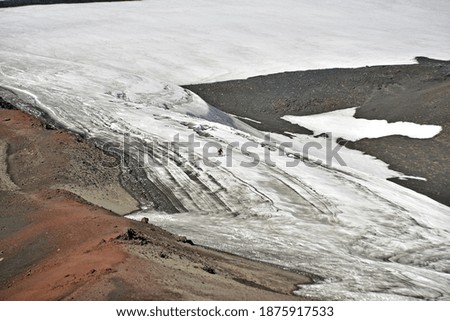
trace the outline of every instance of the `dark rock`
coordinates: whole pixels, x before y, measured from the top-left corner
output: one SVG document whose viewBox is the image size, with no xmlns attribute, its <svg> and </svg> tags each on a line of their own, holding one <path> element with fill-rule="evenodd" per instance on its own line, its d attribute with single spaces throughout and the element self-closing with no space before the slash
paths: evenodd
<svg viewBox="0 0 450 321">
<path fill-rule="evenodd" d="M 318 135 L 313 136 L 316 138 L 320 138 L 321 137 L 325 138 L 329 138 L 329 137 L 328 133 L 322 133 Z"/>
<path fill-rule="evenodd" d="M 126 1 L 135 1 L 133 0 L 7 0 L 3 1 L 0 1 L 0 8 L 9 7 L 25 6 L 30 5 L 43 5 L 56 4 L 79 3 L 84 3 L 103 2 Z"/>
<path fill-rule="evenodd" d="M 450 61 L 440 60 L 430 58 L 421 56 L 417 56 L 419 57 L 415 57 L 415 60 L 420 64 L 436 64 L 440 65 L 445 64 L 449 64 L 450 62 Z"/>
<path fill-rule="evenodd" d="M 142 234 L 138 232 L 131 228 L 129 228 L 125 233 L 120 235 L 116 238 L 117 240 L 132 241 L 136 241 L 138 244 L 143 245 L 150 243 L 149 239 Z"/>
<path fill-rule="evenodd" d="M 194 246 L 195 245 L 193 241 L 188 239 L 184 236 L 180 236 L 179 238 L 178 236 L 177 242 L 179 242 L 189 244 Z"/>
<path fill-rule="evenodd" d="M 43 125 L 45 129 L 50 130 L 56 130 L 55 126 L 51 125 L 53 124 L 46 123 Z"/>
<path fill-rule="evenodd" d="M 7 109 L 12 110 L 16 109 L 13 105 L 6 101 L 1 97 L 0 98 L 0 108 L 3 109 Z"/>
<path fill-rule="evenodd" d="M 350 141 L 339 137 L 339 138 L 336 139 L 336 143 L 343 146 L 346 146 Z"/>
<path fill-rule="evenodd" d="M 201 268 L 205 271 L 211 274 L 216 274 L 216 272 L 214 268 L 208 265 L 205 265 Z"/>
</svg>

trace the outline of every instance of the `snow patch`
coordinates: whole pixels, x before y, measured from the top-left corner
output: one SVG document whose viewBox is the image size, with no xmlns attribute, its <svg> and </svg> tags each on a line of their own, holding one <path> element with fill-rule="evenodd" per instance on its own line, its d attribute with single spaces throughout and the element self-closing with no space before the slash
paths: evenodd
<svg viewBox="0 0 450 321">
<path fill-rule="evenodd" d="M 401 122 L 389 123 L 385 120 L 371 120 L 359 118 L 354 118 L 357 107 L 345 109 L 319 114 L 304 116 L 295 116 L 287 115 L 280 118 L 292 123 L 304 127 L 313 131 L 315 135 L 331 132 L 335 138 L 341 138 L 352 141 L 356 141 L 365 138 L 376 138 L 394 135 L 400 135 L 420 139 L 427 139 L 436 136 L 443 128 L 437 125 L 422 125 L 409 122 Z"/>
</svg>

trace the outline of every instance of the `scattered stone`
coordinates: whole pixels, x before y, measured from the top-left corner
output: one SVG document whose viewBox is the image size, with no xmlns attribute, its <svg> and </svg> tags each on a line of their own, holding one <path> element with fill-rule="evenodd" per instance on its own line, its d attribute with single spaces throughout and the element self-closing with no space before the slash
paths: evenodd
<svg viewBox="0 0 450 321">
<path fill-rule="evenodd" d="M 193 246 L 195 246 L 194 242 L 192 240 L 188 239 L 184 236 L 181 236 L 177 238 L 177 242 L 179 242 L 189 244 Z"/>
<path fill-rule="evenodd" d="M 4 258 L 2 257 L 0 257 L 0 262 L 4 260 Z"/>
<path fill-rule="evenodd" d="M 271 151 L 276 151 L 277 149 L 277 148 L 272 142 L 268 143 L 267 142 L 263 142 L 259 145 L 262 145 L 260 146 L 266 148 Z"/>
<path fill-rule="evenodd" d="M 89 273 L 89 274 L 93 274 L 97 271 L 95 269 L 91 269 Z"/>
<path fill-rule="evenodd" d="M 124 92 L 118 92 L 117 94 L 116 92 L 116 97 L 119 99 L 126 100 L 128 99 L 127 94 Z"/>
<path fill-rule="evenodd" d="M 165 259 L 169 258 L 169 255 L 168 254 L 164 252 L 160 252 L 159 255 L 161 258 Z"/>
<path fill-rule="evenodd" d="M 211 274 L 216 274 L 216 272 L 214 268 L 208 265 L 205 265 L 201 268 L 205 271 Z"/>
<path fill-rule="evenodd" d="M 135 231 L 134 229 L 130 228 L 123 234 L 119 235 L 116 239 L 120 240 L 131 241 L 136 241 L 138 244 L 143 245 L 150 243 L 150 242 L 147 237 L 146 237 L 142 234 Z"/>
<path fill-rule="evenodd" d="M 141 220 L 141 222 L 142 222 L 146 224 L 150 223 L 149 222 L 149 219 L 147 217 L 143 217 Z"/>
<path fill-rule="evenodd" d="M 52 124 L 45 123 L 44 126 L 45 129 L 50 130 L 56 130 L 55 126 L 51 125 Z"/>
<path fill-rule="evenodd" d="M 12 120 L 10 118 L 6 118 L 2 120 L 5 121 L 7 121 L 5 122 Z"/>
</svg>

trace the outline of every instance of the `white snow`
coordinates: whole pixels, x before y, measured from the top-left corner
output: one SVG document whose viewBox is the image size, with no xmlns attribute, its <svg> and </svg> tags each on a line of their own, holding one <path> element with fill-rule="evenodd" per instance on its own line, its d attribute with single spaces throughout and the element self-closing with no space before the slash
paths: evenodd
<svg viewBox="0 0 450 321">
<path fill-rule="evenodd" d="M 411 138 L 424 139 L 431 138 L 437 135 L 443 128 L 437 125 L 422 125 L 409 122 L 401 122 L 389 123 L 385 120 L 371 120 L 359 118 L 354 118 L 357 107 L 353 107 L 324 113 L 305 116 L 295 116 L 287 115 L 280 118 L 311 130 L 317 135 L 331 132 L 335 138 L 341 137 L 347 140 L 354 141 L 365 138 L 376 138 L 393 135 L 398 135 L 407 136 Z"/>
<path fill-rule="evenodd" d="M 385 64 L 402 64 L 413 63 L 414 56 L 428 56 L 439 59 L 449 59 L 450 45 L 450 2 L 446 0 L 378 0 L 374 1 L 352 0 L 343 1 L 327 0 L 316 1 L 312 0 L 224 0 L 219 3 L 206 0 L 146 0 L 126 3 L 97 3 L 70 5 L 36 6 L 0 9 L 0 50 L 6 54 L 16 52 L 49 58 L 124 70 L 135 74 L 149 76 L 178 84 L 197 83 L 240 78 L 283 71 Z"/>
<path fill-rule="evenodd" d="M 292 139 L 273 134 L 271 143 L 264 142 L 264 134 L 207 104 L 194 94 L 173 84 L 201 82 L 297 69 L 409 62 L 412 56 L 425 55 L 446 59 L 450 44 L 448 36 L 450 4 L 446 1 L 339 1 L 268 1 L 189 1 L 153 1 L 46 6 L 0 9 L 0 84 L 41 109 L 72 131 L 84 133 L 88 138 L 107 143 L 126 142 L 132 158 L 139 159 L 145 154 L 143 168 L 147 176 L 166 193 L 181 213 L 171 214 L 155 211 L 151 202 L 133 217 L 148 216 L 150 221 L 176 233 L 184 234 L 198 243 L 322 276 L 324 282 L 299 287 L 298 294 L 320 299 L 450 299 L 450 250 L 450 209 L 424 196 L 385 180 L 386 177 L 404 176 L 391 170 L 382 162 L 360 152 L 344 149 L 339 152 L 347 165 L 327 164 L 326 145 L 335 146 L 323 138 L 294 135 Z M 174 142 L 176 134 L 181 142 L 186 142 L 193 133 L 199 146 L 187 142 L 177 154 L 165 143 Z M 305 158 L 304 147 L 308 141 L 316 143 Z M 157 164 L 167 154 L 179 161 Z M 153 145 L 154 157 L 150 157 L 144 143 Z M 224 147 L 225 157 L 217 157 L 217 147 Z M 256 158 L 261 161 L 256 166 L 245 166 Z M 283 149 L 279 143 L 293 143 Z M 189 156 L 189 145 L 195 152 Z"/>
</svg>

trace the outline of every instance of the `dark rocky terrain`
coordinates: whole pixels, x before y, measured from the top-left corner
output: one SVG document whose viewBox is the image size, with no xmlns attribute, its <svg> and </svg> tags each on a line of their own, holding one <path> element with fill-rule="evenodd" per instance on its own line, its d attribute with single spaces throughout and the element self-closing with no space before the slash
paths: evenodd
<svg viewBox="0 0 450 321">
<path fill-rule="evenodd" d="M 101 2 L 105 2 L 128 1 L 138 1 L 136 0 L 6 0 L 4 1 L 0 1 L 0 8 L 9 7 L 13 7 L 31 5 L 40 5 L 59 4 L 66 3 L 64 4 L 76 3 L 80 3 Z"/>
<path fill-rule="evenodd" d="M 366 139 L 347 144 L 346 146 L 360 150 L 387 162 L 391 168 L 409 175 L 424 177 L 428 181 L 406 180 L 393 180 L 400 184 L 424 194 L 446 205 L 450 204 L 450 62 L 431 59 L 423 57 L 416 57 L 418 64 L 407 65 L 377 66 L 349 69 L 334 69 L 288 72 L 246 79 L 206 84 L 189 85 L 184 87 L 196 93 L 209 103 L 226 112 L 259 121 L 262 123 L 247 122 L 252 126 L 261 130 L 282 133 L 286 131 L 307 134 L 312 134 L 309 130 L 287 122 L 279 118 L 285 115 L 309 115 L 358 106 L 355 117 L 370 119 L 385 119 L 390 122 L 405 121 L 421 124 L 441 125 L 443 129 L 440 134 L 431 139 L 420 140 L 401 136 L 392 136 L 375 139 Z"/>
</svg>

